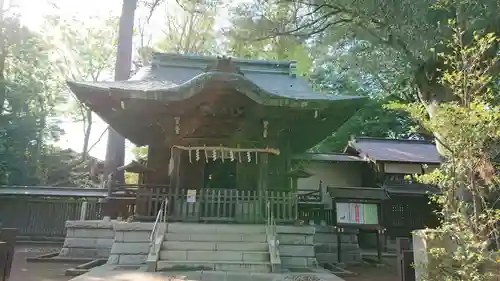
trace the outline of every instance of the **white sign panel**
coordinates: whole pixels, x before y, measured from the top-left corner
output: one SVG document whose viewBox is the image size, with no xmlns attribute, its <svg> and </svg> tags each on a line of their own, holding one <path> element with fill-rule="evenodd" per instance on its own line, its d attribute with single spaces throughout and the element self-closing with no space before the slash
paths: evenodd
<svg viewBox="0 0 500 281">
<path fill-rule="evenodd" d="M 192 189 L 188 190 L 187 191 L 187 202 L 191 203 L 195 203 L 196 201 L 196 197 L 197 191 L 195 190 L 190 190 Z"/>
<path fill-rule="evenodd" d="M 338 223 L 348 223 L 350 222 L 349 203 L 336 203 L 337 222 Z"/>
<path fill-rule="evenodd" d="M 346 224 L 366 224 L 375 225 L 379 223 L 378 218 L 378 207 L 376 204 L 354 203 L 336 203 L 337 223 Z"/>
</svg>

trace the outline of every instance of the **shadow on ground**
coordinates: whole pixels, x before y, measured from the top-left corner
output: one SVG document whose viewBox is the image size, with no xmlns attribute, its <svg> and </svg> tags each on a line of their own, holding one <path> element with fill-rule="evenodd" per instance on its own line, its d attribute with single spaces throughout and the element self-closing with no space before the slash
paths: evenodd
<svg viewBox="0 0 500 281">
<path fill-rule="evenodd" d="M 16 250 L 10 276 L 9 281 L 66 281 L 71 279 L 72 277 L 65 276 L 65 270 L 75 266 L 74 264 L 52 263 L 26 263 L 26 257 L 33 257 L 58 250 L 58 248 L 43 246 L 22 246 L 16 246 Z"/>
<path fill-rule="evenodd" d="M 371 264 L 361 264 L 356 266 L 348 267 L 347 269 L 352 272 L 356 273 L 356 276 L 350 276 L 342 277 L 347 281 L 399 281 L 397 274 L 396 262 L 396 258 L 383 258 L 383 266 L 378 266 Z"/>
</svg>

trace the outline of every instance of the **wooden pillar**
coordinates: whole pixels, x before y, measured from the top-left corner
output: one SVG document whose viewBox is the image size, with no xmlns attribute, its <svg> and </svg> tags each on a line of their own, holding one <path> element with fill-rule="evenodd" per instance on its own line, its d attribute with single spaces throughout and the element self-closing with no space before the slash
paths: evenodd
<svg viewBox="0 0 500 281">
<path fill-rule="evenodd" d="M 266 191 L 268 187 L 269 175 L 269 171 L 268 167 L 269 163 L 268 154 L 266 153 L 262 153 L 261 152 L 259 161 L 260 167 L 259 179 L 259 183 L 258 187 L 259 191 Z"/>
<path fill-rule="evenodd" d="M 145 178 L 145 184 L 153 184 L 164 185 L 169 184 L 169 176 L 168 176 L 170 156 L 171 152 L 171 148 L 163 144 L 151 144 L 148 148 L 148 154 L 147 167 L 152 169 L 155 171 L 148 172 Z"/>
</svg>

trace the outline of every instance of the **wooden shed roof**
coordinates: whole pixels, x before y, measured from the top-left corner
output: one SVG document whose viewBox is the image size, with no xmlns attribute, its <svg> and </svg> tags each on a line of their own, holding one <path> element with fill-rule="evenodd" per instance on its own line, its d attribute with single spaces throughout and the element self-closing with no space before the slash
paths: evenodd
<svg viewBox="0 0 500 281">
<path fill-rule="evenodd" d="M 420 140 L 389 139 L 358 137 L 351 140 L 346 147 L 346 151 L 351 150 L 355 150 L 360 157 L 382 162 L 398 162 L 430 164 L 440 164 L 442 159 L 436 148 L 435 144 L 428 141 Z"/>
</svg>

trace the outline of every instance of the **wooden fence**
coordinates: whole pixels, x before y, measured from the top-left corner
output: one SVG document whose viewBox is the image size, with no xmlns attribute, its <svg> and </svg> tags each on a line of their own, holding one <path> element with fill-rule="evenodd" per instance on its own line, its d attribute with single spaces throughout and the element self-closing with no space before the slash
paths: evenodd
<svg viewBox="0 0 500 281">
<path fill-rule="evenodd" d="M 294 222 L 297 218 L 297 196 L 294 192 L 223 189 L 206 188 L 197 190 L 192 194 L 188 194 L 188 190 L 180 190 L 176 191 L 165 189 L 160 192 L 156 189 L 141 188 L 138 192 L 137 211 L 139 220 L 153 220 L 163 200 L 168 199 L 168 205 L 167 216 L 170 221 L 220 221 L 246 223 L 263 223 L 265 220 L 266 202 L 270 202 L 275 218 L 279 222 Z"/>
<path fill-rule="evenodd" d="M 88 199 L 88 200 L 63 197 L 39 198 L 41 197 L 0 197 L 0 221 L 3 228 L 17 228 L 19 236 L 36 237 L 64 237 L 66 232 L 65 223 L 68 220 L 80 220 L 82 217 L 82 205 L 85 201 L 87 205 L 83 218 L 87 220 L 94 220 L 101 219 L 102 209 L 102 203 L 99 203 L 98 199 Z"/>
<path fill-rule="evenodd" d="M 159 187 L 141 186 L 139 187 L 128 187 L 126 193 L 121 189 L 120 193 L 113 192 L 112 197 L 120 206 L 120 212 L 129 215 L 135 214 L 135 219 L 142 221 L 149 221 L 154 219 L 162 201 L 165 199 L 169 200 L 167 213 L 169 221 L 211 221 L 249 223 L 265 223 L 266 202 L 270 202 L 276 221 L 282 223 L 291 223 L 297 221 L 298 214 L 297 194 L 293 192 L 221 189 L 201 189 L 196 191 L 196 195 L 192 196 L 185 190 L 174 192 L 169 190 L 167 186 Z M 0 221 L 3 227 L 18 229 L 18 235 L 35 239 L 50 237 L 65 237 L 65 224 L 66 220 L 97 220 L 102 219 L 104 212 L 104 204 L 100 202 L 101 197 L 73 196 L 23 196 L 19 194 L 6 195 L 0 196 Z"/>
</svg>

